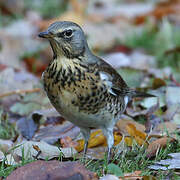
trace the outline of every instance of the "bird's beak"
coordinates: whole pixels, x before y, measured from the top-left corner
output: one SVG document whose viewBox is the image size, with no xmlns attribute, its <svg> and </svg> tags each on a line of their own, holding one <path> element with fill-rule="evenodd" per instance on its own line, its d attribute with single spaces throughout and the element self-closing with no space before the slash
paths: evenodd
<svg viewBox="0 0 180 180">
<path fill-rule="evenodd" d="M 45 32 L 41 32 L 37 35 L 41 38 L 52 38 L 53 36 L 53 34 L 48 31 L 43 31 Z"/>
</svg>

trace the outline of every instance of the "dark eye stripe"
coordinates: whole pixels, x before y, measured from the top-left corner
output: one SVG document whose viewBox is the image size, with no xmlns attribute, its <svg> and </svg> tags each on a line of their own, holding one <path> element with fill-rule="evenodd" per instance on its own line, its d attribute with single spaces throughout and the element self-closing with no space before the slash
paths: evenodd
<svg viewBox="0 0 180 180">
<path fill-rule="evenodd" d="M 59 37 L 63 37 L 63 32 L 60 32 L 56 34 L 58 38 Z"/>
</svg>

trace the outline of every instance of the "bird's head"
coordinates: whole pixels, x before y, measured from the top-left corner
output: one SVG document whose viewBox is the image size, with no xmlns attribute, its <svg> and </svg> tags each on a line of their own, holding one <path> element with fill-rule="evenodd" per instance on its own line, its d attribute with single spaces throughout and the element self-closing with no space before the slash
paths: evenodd
<svg viewBox="0 0 180 180">
<path fill-rule="evenodd" d="M 39 33 L 39 37 L 43 38 L 47 38 L 49 40 L 55 56 L 64 56 L 68 58 L 74 58 L 79 56 L 83 56 L 83 55 L 88 47 L 84 33 L 80 26 L 75 23 L 67 21 L 57 21 L 50 25 L 46 31 L 42 32 Z"/>
</svg>

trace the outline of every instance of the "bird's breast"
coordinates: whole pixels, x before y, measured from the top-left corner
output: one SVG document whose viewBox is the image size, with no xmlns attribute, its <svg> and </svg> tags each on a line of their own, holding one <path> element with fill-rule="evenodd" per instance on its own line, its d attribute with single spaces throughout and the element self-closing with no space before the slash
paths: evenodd
<svg viewBox="0 0 180 180">
<path fill-rule="evenodd" d="M 96 69 L 90 68 L 83 65 L 83 66 L 77 63 L 73 64 L 70 62 L 64 65 L 60 64 L 59 65 L 57 61 L 53 61 L 48 67 L 44 73 L 42 78 L 43 80 L 44 88 L 50 100 L 53 105 L 57 110 L 59 112 L 68 120 L 72 121 L 76 119 L 88 119 L 89 117 L 91 124 L 94 121 L 98 121 L 98 119 L 101 124 L 101 118 L 111 117 L 116 116 L 122 112 L 124 108 L 124 99 L 120 97 L 116 97 L 109 93 L 108 87 L 104 84 L 99 75 Z"/>
</svg>

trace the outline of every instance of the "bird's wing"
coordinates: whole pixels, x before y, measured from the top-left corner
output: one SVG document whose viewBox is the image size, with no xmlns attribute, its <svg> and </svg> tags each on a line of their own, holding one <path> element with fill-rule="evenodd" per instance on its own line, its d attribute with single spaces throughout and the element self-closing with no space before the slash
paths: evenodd
<svg viewBox="0 0 180 180">
<path fill-rule="evenodd" d="M 113 67 L 107 63 L 103 60 L 97 57 L 98 59 L 96 66 L 97 69 L 98 67 L 98 71 L 101 79 L 106 82 L 110 89 L 109 90 L 111 94 L 118 96 L 126 96 L 128 93 L 130 89 L 127 85 L 126 83 Z"/>
<path fill-rule="evenodd" d="M 98 71 L 101 79 L 106 82 L 107 86 L 108 86 L 109 90 L 110 93 L 116 96 L 131 97 L 129 98 L 138 97 L 154 97 L 156 96 L 143 92 L 135 91 L 137 90 L 133 89 L 129 88 L 125 81 L 123 79 L 117 71 L 110 65 L 103 60 L 97 57 L 98 59 L 96 66 L 97 69 L 98 67 Z"/>
</svg>

